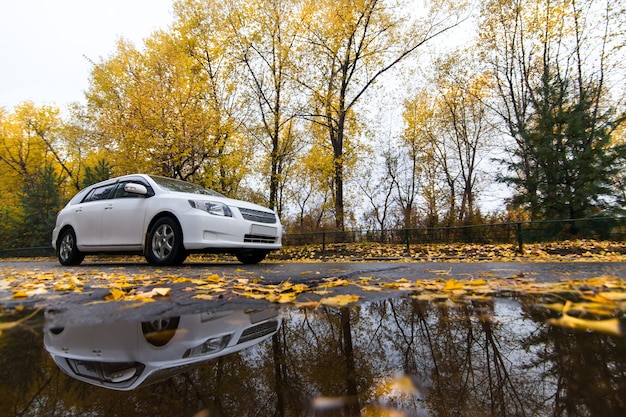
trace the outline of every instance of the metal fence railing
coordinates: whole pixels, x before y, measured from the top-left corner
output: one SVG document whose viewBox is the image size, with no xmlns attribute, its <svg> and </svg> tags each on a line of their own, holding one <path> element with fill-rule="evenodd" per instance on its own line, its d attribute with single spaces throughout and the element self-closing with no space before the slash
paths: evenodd
<svg viewBox="0 0 626 417">
<path fill-rule="evenodd" d="M 568 220 L 558 220 L 531 222 L 517 222 L 447 227 L 375 230 L 325 231 L 297 233 L 288 233 L 283 238 L 283 246 L 321 245 L 324 252 L 326 245 L 340 243 L 373 242 L 405 245 L 407 253 L 411 253 L 411 247 L 420 245 L 464 243 L 485 244 L 514 244 L 522 253 L 524 244 L 529 243 L 554 242 L 577 239 L 588 239 L 602 241 L 626 241 L 626 217 L 604 217 Z M 52 247 L 43 246 L 39 247 L 0 249 L 0 258 L 21 257 L 54 256 L 54 251 Z"/>
<path fill-rule="evenodd" d="M 442 227 L 403 229 L 335 231 L 328 231 L 297 233 L 289 233 L 283 237 L 283 246 L 294 246 L 310 244 L 322 244 L 322 251 L 327 244 L 362 242 L 371 242 L 401 244 L 405 245 L 408 254 L 412 245 L 465 243 L 488 244 L 515 244 L 522 253 L 524 244 L 530 243 L 553 242 L 576 239 L 589 239 L 607 241 L 621 241 L 626 240 L 626 217 L 614 217 L 610 218 L 597 218 L 528 222 L 517 222 L 447 227 Z"/>
<path fill-rule="evenodd" d="M 0 258 L 37 257 L 50 257 L 56 255 L 52 246 L 39 246 L 37 247 L 15 248 L 4 249 L 0 249 Z"/>
</svg>

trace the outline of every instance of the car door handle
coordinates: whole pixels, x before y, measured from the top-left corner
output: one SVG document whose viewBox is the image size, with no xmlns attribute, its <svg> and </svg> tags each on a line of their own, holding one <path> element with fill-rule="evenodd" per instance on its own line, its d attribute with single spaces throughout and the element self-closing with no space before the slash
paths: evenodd
<svg viewBox="0 0 626 417">
<path fill-rule="evenodd" d="M 113 208 L 113 206 L 107 206 L 103 209 L 108 210 L 112 210 Z"/>
</svg>

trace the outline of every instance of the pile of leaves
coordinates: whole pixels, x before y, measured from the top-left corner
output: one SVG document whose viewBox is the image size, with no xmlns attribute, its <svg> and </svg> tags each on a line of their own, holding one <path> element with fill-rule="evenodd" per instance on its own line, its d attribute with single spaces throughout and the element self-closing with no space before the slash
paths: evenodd
<svg viewBox="0 0 626 417">
<path fill-rule="evenodd" d="M 597 261 L 620 262 L 626 261 L 626 242 L 620 242 L 585 240 L 524 244 L 520 252 L 518 245 L 508 244 L 461 243 L 444 244 L 410 245 L 408 254 L 406 244 L 385 244 L 372 242 L 320 244 L 300 246 L 285 246 L 278 252 L 270 254 L 270 259 L 282 261 L 317 261 L 321 260 L 348 261 L 372 260 L 413 262 L 428 261 L 467 261 L 476 262 L 480 261 L 501 262 L 513 261 L 520 262 L 545 261 Z"/>
</svg>

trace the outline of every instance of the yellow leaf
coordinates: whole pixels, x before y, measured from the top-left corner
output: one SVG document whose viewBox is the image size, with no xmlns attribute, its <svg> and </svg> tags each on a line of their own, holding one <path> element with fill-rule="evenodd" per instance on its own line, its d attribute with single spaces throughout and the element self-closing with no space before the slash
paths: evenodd
<svg viewBox="0 0 626 417">
<path fill-rule="evenodd" d="M 617 302 L 622 301 L 626 301 L 626 292 L 602 292 L 598 293 L 598 296 L 608 300 Z"/>
<path fill-rule="evenodd" d="M 346 286 L 351 285 L 351 282 L 345 279 L 333 279 L 335 280 L 330 280 L 325 282 L 322 286 L 329 287 Z"/>
<path fill-rule="evenodd" d="M 159 296 L 166 296 L 170 294 L 171 290 L 171 288 L 153 288 L 151 292 Z"/>
<path fill-rule="evenodd" d="M 539 304 L 539 306 L 555 312 L 562 312 L 564 307 L 564 304 L 560 303 L 552 303 L 548 304 Z"/>
<path fill-rule="evenodd" d="M 117 301 L 121 299 L 125 296 L 125 292 L 121 290 L 114 288 L 110 290 L 110 299 Z"/>
<path fill-rule="evenodd" d="M 290 290 L 299 293 L 304 292 L 308 290 L 309 290 L 309 286 L 305 284 L 296 284 L 291 286 Z"/>
<path fill-rule="evenodd" d="M 445 290 L 443 291 L 451 291 L 459 289 L 462 289 L 463 285 L 460 281 L 459 283 L 456 279 L 450 279 L 448 280 L 447 280 L 445 285 L 443 289 Z"/>
<path fill-rule="evenodd" d="M 436 273 L 434 274 L 441 275 L 449 275 L 451 272 L 451 268 L 447 270 L 435 270 L 425 269 L 425 272 Z"/>
<path fill-rule="evenodd" d="M 67 283 L 59 282 L 54 286 L 54 290 L 59 291 L 68 291 L 73 289 L 74 287 L 71 283 Z"/>
<path fill-rule="evenodd" d="M 338 295 L 336 296 L 323 298 L 320 300 L 320 304 L 333 306 L 338 307 L 342 307 L 351 303 L 357 302 L 361 298 L 357 295 Z"/>
<path fill-rule="evenodd" d="M 280 303 L 288 303 L 292 302 L 296 300 L 296 294 L 292 292 L 289 293 L 271 294 L 269 294 L 266 298 L 267 300 L 271 302 Z"/>
<path fill-rule="evenodd" d="M 215 297 L 209 294 L 195 294 L 197 295 L 193 296 L 194 299 L 209 300 L 211 300 L 215 298 Z"/>
<path fill-rule="evenodd" d="M 315 308 L 319 307 L 320 303 L 318 301 L 314 301 L 308 300 L 309 301 L 300 302 L 296 302 L 295 305 L 296 307 L 303 308 Z"/>
<path fill-rule="evenodd" d="M 617 318 L 602 320 L 588 320 L 566 315 L 564 315 L 557 319 L 549 319 L 548 322 L 552 325 L 584 331 L 589 330 L 612 335 L 621 336 L 622 332 L 620 328 L 620 323 Z"/>
<path fill-rule="evenodd" d="M 261 299 L 266 299 L 268 295 L 256 292 L 246 291 L 241 294 L 242 295 L 248 298 L 260 300 Z"/>
<path fill-rule="evenodd" d="M 141 294 L 137 294 L 139 295 L 136 295 L 126 298 L 127 300 L 138 301 L 145 303 L 148 302 L 154 302 L 154 300 L 152 297 Z"/>
<path fill-rule="evenodd" d="M 213 282 L 217 282 L 221 281 L 221 280 L 218 274 L 212 274 L 206 278 L 206 281 Z"/>
<path fill-rule="evenodd" d="M 48 293 L 48 290 L 42 287 L 38 287 L 40 288 L 37 288 L 30 290 L 27 291 L 27 295 L 30 296 L 44 294 Z"/>
<path fill-rule="evenodd" d="M 16 298 L 20 298 L 27 297 L 28 295 L 26 291 L 22 290 L 16 290 L 14 291 L 13 292 L 13 297 Z"/>
<path fill-rule="evenodd" d="M 368 285 L 362 285 L 360 286 L 361 290 L 368 292 L 381 292 L 382 290 L 382 288 L 378 286 Z"/>
</svg>

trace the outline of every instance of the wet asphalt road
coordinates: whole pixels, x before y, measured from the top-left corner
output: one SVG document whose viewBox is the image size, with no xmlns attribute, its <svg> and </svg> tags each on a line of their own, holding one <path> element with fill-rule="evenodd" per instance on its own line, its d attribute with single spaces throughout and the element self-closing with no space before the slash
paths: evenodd
<svg viewBox="0 0 626 417">
<path fill-rule="evenodd" d="M 237 262 L 201 263 L 186 263 L 178 267 L 155 267 L 142 262 L 86 262 L 76 267 L 64 267 L 53 261 L 0 262 L 0 280 L 8 270 L 64 273 L 79 273 L 83 275 L 100 272 L 116 274 L 140 275 L 178 275 L 191 278 L 200 278 L 210 274 L 217 274 L 223 276 L 244 275 L 249 278 L 259 278 L 268 283 L 279 283 L 286 280 L 297 282 L 308 281 L 312 274 L 318 278 L 334 277 L 349 278 L 364 276 L 373 276 L 383 279 L 429 279 L 444 276 L 451 278 L 464 279 L 493 276 L 499 278 L 505 278 L 520 274 L 533 278 L 541 282 L 570 278 L 577 279 L 608 275 L 619 278 L 626 278 L 626 263 L 618 262 L 285 262 L 265 262 L 255 265 L 243 265 Z"/>
<path fill-rule="evenodd" d="M 614 262 L 475 262 L 330 262 L 294 263 L 266 262 L 256 265 L 243 265 L 239 263 L 187 263 L 179 267 L 152 267 L 143 262 L 91 262 L 87 261 L 80 266 L 67 268 L 53 261 L 22 261 L 0 262 L 0 283 L 8 278 L 31 274 L 78 274 L 84 282 L 89 280 L 89 275 L 108 274 L 115 276 L 146 276 L 167 281 L 168 277 L 202 278 L 215 274 L 221 277 L 230 278 L 242 277 L 268 284 L 276 284 L 288 280 L 294 283 L 314 284 L 328 278 L 358 279 L 364 276 L 391 281 L 403 278 L 411 280 L 440 278 L 447 279 L 508 278 L 522 275 L 540 282 L 558 281 L 564 279 L 579 279 L 606 276 L 626 279 L 626 263 Z M 245 308 L 254 307 L 263 302 L 239 297 L 231 297 L 210 301 L 199 301 L 183 290 L 189 284 L 171 285 L 172 291 L 168 298 L 138 308 L 120 309 L 116 303 L 100 303 L 109 290 L 96 285 L 92 287 L 86 282 L 84 290 L 77 292 L 54 292 L 18 299 L 11 297 L 11 287 L 0 285 L 0 305 L 9 308 L 18 305 L 55 311 L 58 316 L 71 316 L 72 320 L 93 319 L 97 317 L 117 318 L 122 319 L 183 313 L 209 308 L 217 309 L 239 307 Z M 368 293 L 363 295 L 369 298 L 382 296 Z M 384 297 L 394 296 L 385 292 Z"/>
</svg>

